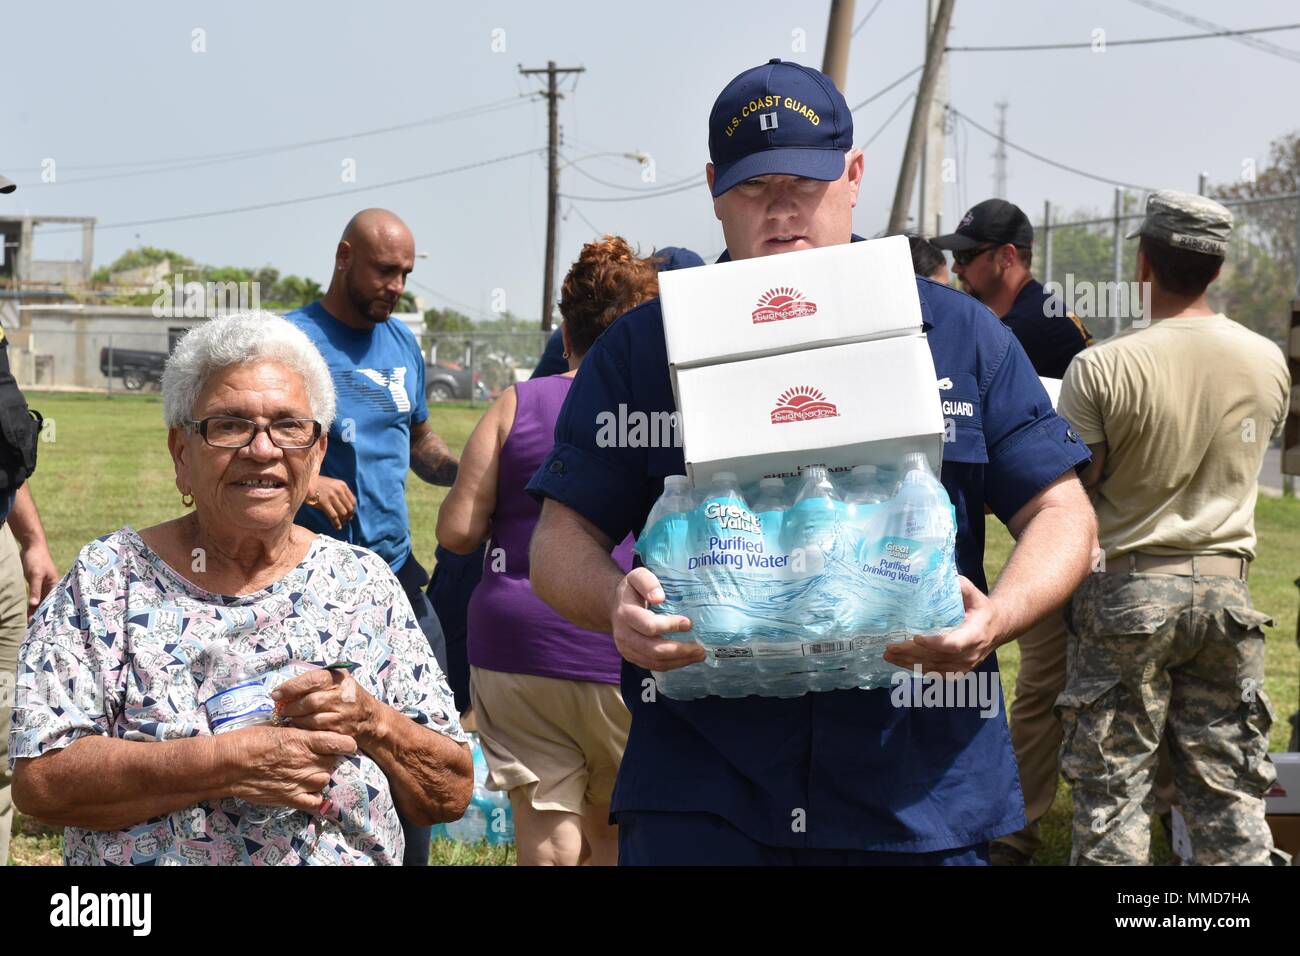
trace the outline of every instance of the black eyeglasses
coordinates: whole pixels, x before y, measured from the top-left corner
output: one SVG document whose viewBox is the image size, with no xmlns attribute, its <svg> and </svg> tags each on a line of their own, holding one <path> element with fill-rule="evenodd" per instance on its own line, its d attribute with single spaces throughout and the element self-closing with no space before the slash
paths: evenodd
<svg viewBox="0 0 1300 956">
<path fill-rule="evenodd" d="M 285 419 L 272 422 L 268 425 L 262 425 L 247 419 L 225 416 L 212 416 L 199 421 L 188 421 L 187 426 L 196 429 L 209 445 L 220 448 L 239 449 L 251 444 L 259 432 L 266 431 L 271 442 L 280 449 L 304 449 L 316 443 L 322 431 L 321 423 L 312 419 Z"/>
<path fill-rule="evenodd" d="M 964 267 L 965 266 L 979 256 L 998 247 L 997 245 L 985 245 L 974 249 L 955 251 L 953 254 L 953 261 L 955 265 Z"/>
</svg>

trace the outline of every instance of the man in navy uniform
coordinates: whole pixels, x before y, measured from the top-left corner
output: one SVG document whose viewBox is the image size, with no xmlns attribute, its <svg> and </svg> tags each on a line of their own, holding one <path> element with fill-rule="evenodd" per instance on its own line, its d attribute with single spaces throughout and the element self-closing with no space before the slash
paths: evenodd
<svg viewBox="0 0 1300 956">
<path fill-rule="evenodd" d="M 971 413 L 954 417 L 941 475 L 957 515 L 957 559 L 966 611 L 964 625 L 944 636 L 918 635 L 887 650 L 887 659 L 907 669 L 975 675 L 992 687 L 1000 710 L 988 720 L 977 707 L 894 707 L 892 689 L 826 691 L 793 698 L 671 700 L 657 693 L 648 671 L 681 667 L 704 659 L 700 646 L 671 640 L 690 623 L 646 608 L 664 599 L 658 580 L 643 566 L 624 575 L 608 556 L 614 543 L 641 527 L 667 476 L 685 472 L 681 447 L 606 447 L 597 440 L 597 415 L 626 405 L 628 414 L 674 411 L 659 302 L 654 299 L 622 317 L 599 338 L 584 360 L 557 424 L 555 446 L 529 486 L 545 505 L 531 546 L 534 591 L 580 626 L 611 633 L 625 660 L 621 685 L 633 722 L 610 813 L 620 827 L 621 864 L 758 863 L 984 863 L 989 840 L 1024 826 L 1023 807 L 1000 694 L 994 649 L 1067 599 L 1089 570 L 1095 539 L 1095 517 L 1074 472 L 1089 451 L 1054 410 L 1020 344 L 995 316 L 968 295 L 917 277 L 921 310 L 943 397 Z M 737 76 L 718 97 L 710 117 L 709 183 L 728 246 L 722 258 L 740 259 L 848 242 L 864 165 L 861 151 L 853 148 L 851 111 L 828 77 L 808 68 L 775 60 Z M 982 567 L 986 503 L 1019 541 L 992 594 L 987 595 Z"/>
</svg>

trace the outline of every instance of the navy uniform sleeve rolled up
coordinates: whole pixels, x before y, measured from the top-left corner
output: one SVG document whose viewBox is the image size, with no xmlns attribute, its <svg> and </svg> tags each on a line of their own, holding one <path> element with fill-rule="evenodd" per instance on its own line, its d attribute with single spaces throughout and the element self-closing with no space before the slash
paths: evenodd
<svg viewBox="0 0 1300 956">
<path fill-rule="evenodd" d="M 986 499 L 992 512 L 1004 523 L 1008 523 L 1023 506 L 1051 482 L 1090 458 L 1090 451 L 1065 420 L 1054 411 L 1049 397 L 1022 346 L 1012 334 L 1005 332 L 993 353 L 995 357 L 987 369 L 988 380 L 983 392 L 984 431 L 989 457 L 985 487 Z"/>
</svg>

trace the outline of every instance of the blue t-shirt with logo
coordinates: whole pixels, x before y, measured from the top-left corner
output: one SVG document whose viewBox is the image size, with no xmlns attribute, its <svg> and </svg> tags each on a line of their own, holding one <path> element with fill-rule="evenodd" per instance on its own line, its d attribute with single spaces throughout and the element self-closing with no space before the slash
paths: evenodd
<svg viewBox="0 0 1300 956">
<path fill-rule="evenodd" d="M 320 474 L 347 482 L 357 500 L 354 516 L 342 529 L 334 529 L 323 511 L 304 504 L 294 521 L 310 530 L 369 548 L 386 560 L 395 573 L 412 552 L 405 495 L 406 476 L 409 469 L 411 427 L 428 420 L 423 354 L 414 334 L 401 322 L 392 318 L 363 333 L 338 322 L 318 301 L 284 316 L 307 334 L 320 351 L 329 368 L 336 393 L 337 408 Z"/>
</svg>

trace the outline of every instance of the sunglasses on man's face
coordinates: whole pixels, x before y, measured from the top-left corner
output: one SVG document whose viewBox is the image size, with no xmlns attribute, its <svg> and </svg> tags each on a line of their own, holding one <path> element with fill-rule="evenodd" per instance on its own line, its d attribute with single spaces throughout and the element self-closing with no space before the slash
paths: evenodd
<svg viewBox="0 0 1300 956">
<path fill-rule="evenodd" d="M 980 255 L 999 247 L 995 245 L 987 245 L 972 249 L 953 252 L 953 259 L 954 265 L 964 267 Z"/>
</svg>

